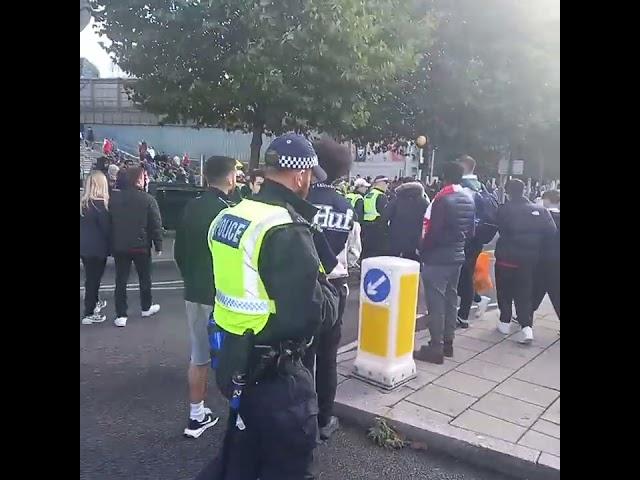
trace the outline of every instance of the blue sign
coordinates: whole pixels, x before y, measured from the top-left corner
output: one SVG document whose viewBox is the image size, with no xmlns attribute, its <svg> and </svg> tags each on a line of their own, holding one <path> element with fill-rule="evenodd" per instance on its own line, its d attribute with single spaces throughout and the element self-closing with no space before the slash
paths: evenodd
<svg viewBox="0 0 640 480">
<path fill-rule="evenodd" d="M 390 292 L 390 279 L 382 270 L 375 268 L 368 270 L 363 281 L 363 288 L 367 297 L 373 302 L 382 302 L 387 298 Z"/>
</svg>

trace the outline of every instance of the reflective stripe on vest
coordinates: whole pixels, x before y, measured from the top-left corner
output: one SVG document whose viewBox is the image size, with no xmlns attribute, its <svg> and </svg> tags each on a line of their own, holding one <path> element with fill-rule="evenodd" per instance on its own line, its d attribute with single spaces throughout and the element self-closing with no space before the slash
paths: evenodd
<svg viewBox="0 0 640 480">
<path fill-rule="evenodd" d="M 380 195 L 384 195 L 382 191 L 376 189 L 372 189 L 364 198 L 364 221 L 374 221 L 380 216 L 380 212 L 377 211 L 377 200 Z"/>
<path fill-rule="evenodd" d="M 222 210 L 213 221 L 209 229 L 208 236 L 209 247 L 212 254 L 216 292 L 214 315 L 216 323 L 225 330 L 233 334 L 242 335 L 248 329 L 252 329 L 255 335 L 264 329 L 270 315 L 276 311 L 274 301 L 268 297 L 258 271 L 259 258 L 263 240 L 266 233 L 275 226 L 293 223 L 291 216 L 285 208 L 245 199 L 236 206 Z"/>
<path fill-rule="evenodd" d="M 353 192 L 345 194 L 347 195 L 344 196 L 350 201 L 352 208 L 355 208 L 356 203 L 359 199 L 363 199 L 362 195 L 358 193 Z"/>
</svg>

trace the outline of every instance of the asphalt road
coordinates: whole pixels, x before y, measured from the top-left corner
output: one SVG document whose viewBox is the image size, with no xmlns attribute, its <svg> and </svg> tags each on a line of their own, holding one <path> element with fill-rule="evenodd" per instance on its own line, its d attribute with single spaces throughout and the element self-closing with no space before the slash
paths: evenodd
<svg viewBox="0 0 640 480">
<path fill-rule="evenodd" d="M 156 296 L 163 308 L 157 316 L 141 319 L 137 308 L 139 297 L 136 291 L 130 291 L 130 316 L 127 328 L 117 328 L 109 321 L 102 324 L 80 327 L 80 478 L 87 480 L 191 480 L 220 448 L 225 418 L 196 441 L 185 439 L 180 435 L 187 421 L 188 408 L 186 397 L 186 370 L 188 362 L 188 341 L 182 305 L 182 290 L 157 290 Z M 361 428 L 345 425 L 331 441 L 317 450 L 318 480 L 422 479 L 445 480 L 508 480 L 505 476 L 475 468 L 443 455 L 406 448 L 398 451 L 383 450 L 371 444 Z M 212 388 L 206 402 L 215 412 L 225 416 L 226 401 Z M 156 270 L 156 279 L 169 275 L 162 266 Z M 112 313 L 112 293 L 106 292 L 104 296 L 110 303 L 108 310 Z M 112 273 L 108 271 L 105 280 L 106 285 Z"/>
<path fill-rule="evenodd" d="M 180 276 L 173 262 L 156 260 L 153 265 L 154 301 L 161 304 L 161 310 L 155 317 L 142 319 L 139 313 L 139 295 L 136 288 L 137 279 L 132 266 L 129 296 L 129 322 L 126 328 L 113 327 L 113 288 L 115 281 L 114 266 L 110 260 L 103 278 L 101 297 L 109 302 L 107 309 L 108 319 L 104 324 L 80 327 L 80 478 L 88 480 L 164 480 L 192 479 L 221 446 L 227 402 L 212 387 L 206 404 L 222 416 L 219 425 L 209 430 L 198 440 L 186 440 L 181 434 L 187 420 L 186 373 L 189 356 L 188 341 Z M 504 476 L 467 465 L 444 455 L 407 448 L 397 451 L 383 450 L 371 444 L 363 430 L 354 426 L 344 425 L 335 438 L 318 448 L 316 469 L 319 480 L 420 479 L 447 480 L 508 480 Z M 357 339 L 358 293 L 358 279 L 354 277 L 345 315 L 342 345 L 349 345 Z M 83 272 L 81 268 L 80 310 L 82 314 Z M 418 312 L 425 312 L 422 289 Z M 426 322 L 424 318 L 418 320 L 417 329 L 424 328 Z"/>
</svg>

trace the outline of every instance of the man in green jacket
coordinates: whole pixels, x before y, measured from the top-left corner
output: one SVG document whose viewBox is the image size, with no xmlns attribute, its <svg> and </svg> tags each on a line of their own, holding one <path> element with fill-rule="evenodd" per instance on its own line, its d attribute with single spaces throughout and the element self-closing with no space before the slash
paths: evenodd
<svg viewBox="0 0 640 480">
<path fill-rule="evenodd" d="M 235 159 L 223 156 L 214 156 L 205 161 L 204 174 L 208 187 L 203 195 L 190 201 L 185 207 L 182 220 L 176 231 L 174 258 L 184 280 L 184 295 L 191 347 L 191 361 L 188 374 L 190 405 L 190 413 L 188 425 L 184 432 L 185 436 L 197 438 L 208 428 L 214 425 L 218 420 L 209 409 L 204 406 L 207 388 L 207 381 L 210 359 L 210 351 L 207 324 L 213 308 L 215 295 L 213 269 L 207 237 L 209 226 L 220 211 L 232 205 L 228 195 L 236 188 L 236 180 Z"/>
</svg>

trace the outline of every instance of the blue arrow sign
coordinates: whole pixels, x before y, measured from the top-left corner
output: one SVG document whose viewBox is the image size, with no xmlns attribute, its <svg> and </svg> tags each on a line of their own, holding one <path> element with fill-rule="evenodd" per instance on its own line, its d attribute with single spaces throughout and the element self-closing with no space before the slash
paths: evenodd
<svg viewBox="0 0 640 480">
<path fill-rule="evenodd" d="M 390 292 L 390 279 L 381 269 L 373 268 L 368 271 L 365 275 L 363 283 L 363 288 L 367 297 L 373 302 L 382 302 L 387 298 Z"/>
</svg>

